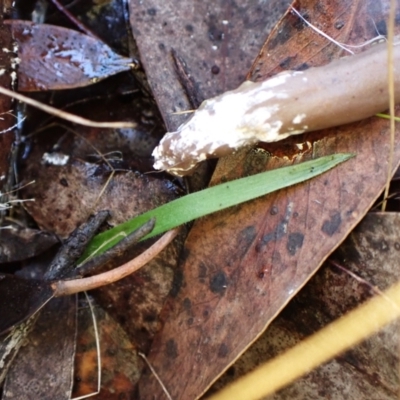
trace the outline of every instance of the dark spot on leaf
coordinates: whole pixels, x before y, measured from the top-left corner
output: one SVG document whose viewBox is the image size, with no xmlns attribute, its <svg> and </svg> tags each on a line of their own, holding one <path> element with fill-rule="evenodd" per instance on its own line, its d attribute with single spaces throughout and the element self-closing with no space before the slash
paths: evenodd
<svg viewBox="0 0 400 400">
<path fill-rule="evenodd" d="M 60 184 L 65 187 L 68 187 L 68 182 L 65 178 L 61 178 L 60 180 Z"/>
<path fill-rule="evenodd" d="M 187 24 L 185 27 L 185 29 L 186 31 L 191 33 L 192 31 L 193 33 L 194 29 L 192 25 L 191 24 Z"/>
<path fill-rule="evenodd" d="M 386 240 L 382 240 L 381 242 L 380 240 L 380 251 L 385 252 L 389 251 L 390 247 Z"/>
<path fill-rule="evenodd" d="M 284 60 L 279 63 L 279 66 L 283 69 L 290 69 L 291 64 L 294 57 L 286 57 Z"/>
<path fill-rule="evenodd" d="M 308 69 L 311 67 L 306 63 L 302 63 L 304 64 L 301 64 L 298 66 L 294 68 L 294 70 L 299 71 L 303 71 Z"/>
<path fill-rule="evenodd" d="M 181 262 L 187 261 L 185 260 L 189 257 L 190 253 L 190 250 L 185 247 L 184 248 L 181 254 Z"/>
<path fill-rule="evenodd" d="M 149 323 L 157 321 L 157 314 L 153 313 L 148 313 L 150 314 L 145 314 L 143 318 L 144 320 L 144 321 Z"/>
<path fill-rule="evenodd" d="M 240 231 L 240 232 L 238 236 L 239 238 L 238 243 L 239 241 L 240 246 L 245 246 L 247 251 L 247 249 L 253 242 L 256 236 L 256 230 L 254 226 L 249 226 Z"/>
<path fill-rule="evenodd" d="M 217 75 L 219 74 L 220 70 L 220 69 L 217 65 L 213 65 L 211 69 L 212 74 Z"/>
<path fill-rule="evenodd" d="M 326 220 L 323 224 L 322 229 L 323 232 L 329 236 L 333 236 L 336 232 L 340 226 L 342 221 L 341 216 L 339 212 L 338 212 L 331 216 L 330 220 Z"/>
<path fill-rule="evenodd" d="M 218 357 L 223 358 L 227 356 L 229 352 L 228 346 L 224 343 L 222 343 L 219 348 L 218 351 Z"/>
<path fill-rule="evenodd" d="M 281 239 L 284 235 L 285 234 L 284 227 L 281 223 L 280 223 L 274 231 L 263 236 L 260 243 L 259 244 L 260 246 L 264 246 L 269 243 L 269 242 L 274 241 Z"/>
<path fill-rule="evenodd" d="M 279 45 L 284 45 L 291 37 L 292 39 L 292 30 L 287 28 L 285 29 L 280 30 L 279 35 L 276 35 L 271 39 L 270 44 L 270 49 L 272 50 Z"/>
<path fill-rule="evenodd" d="M 273 206 L 270 210 L 270 214 L 272 215 L 276 215 L 279 211 L 279 210 L 277 206 Z"/>
<path fill-rule="evenodd" d="M 183 283 L 183 274 L 181 270 L 180 269 L 176 269 L 174 273 L 174 274 L 171 291 L 170 290 L 170 294 L 172 297 L 176 297 L 178 294 Z"/>
<path fill-rule="evenodd" d="M 185 310 L 186 311 L 190 311 L 191 309 L 191 300 L 189 298 L 185 298 L 183 301 L 183 306 Z"/>
<path fill-rule="evenodd" d="M 213 26 L 209 28 L 208 35 L 211 41 L 221 41 L 223 38 L 223 33 L 221 30 L 214 26 Z"/>
<path fill-rule="evenodd" d="M 290 255 L 295 255 L 296 251 L 302 247 L 304 239 L 304 235 L 299 232 L 289 233 L 288 238 L 287 245 L 287 249 Z"/>
<path fill-rule="evenodd" d="M 147 11 L 148 15 L 153 16 L 155 16 L 157 14 L 157 10 L 154 8 L 149 8 Z"/>
<path fill-rule="evenodd" d="M 384 240 L 374 240 L 373 237 L 369 237 L 367 238 L 369 246 L 376 251 L 385 252 L 389 251 L 390 247 L 387 241 L 383 239 Z"/>
<path fill-rule="evenodd" d="M 334 25 L 337 30 L 339 30 L 343 28 L 344 26 L 344 22 L 342 21 L 337 21 Z"/>
<path fill-rule="evenodd" d="M 168 358 L 173 358 L 173 359 L 177 358 L 178 354 L 177 346 L 176 343 L 174 339 L 169 339 L 166 343 L 166 354 Z"/>
<path fill-rule="evenodd" d="M 198 266 L 198 277 L 201 282 L 204 282 L 204 280 L 207 276 L 207 267 L 204 262 L 200 262 Z"/>
<path fill-rule="evenodd" d="M 164 49 L 165 51 L 165 45 L 163 43 L 159 43 L 158 45 L 159 49 L 163 51 Z"/>
<path fill-rule="evenodd" d="M 303 13 L 301 14 L 303 18 L 303 19 L 298 17 L 296 16 L 297 19 L 293 26 L 297 31 L 300 31 L 308 27 L 308 26 L 304 20 L 309 21 L 310 18 L 308 14 L 307 13 Z"/>
<path fill-rule="evenodd" d="M 194 321 L 195 320 L 191 317 L 192 318 L 188 318 L 187 323 L 188 325 L 192 325 Z"/>
<path fill-rule="evenodd" d="M 223 294 L 226 289 L 228 283 L 227 278 L 224 272 L 220 271 L 215 274 L 212 277 L 210 281 L 210 290 L 214 293 Z"/>
</svg>

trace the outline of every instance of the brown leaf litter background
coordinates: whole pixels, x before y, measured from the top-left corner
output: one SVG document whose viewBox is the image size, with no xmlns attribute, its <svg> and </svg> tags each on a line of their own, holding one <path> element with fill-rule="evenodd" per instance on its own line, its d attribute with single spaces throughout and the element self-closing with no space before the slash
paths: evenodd
<svg viewBox="0 0 400 400">
<path fill-rule="evenodd" d="M 292 139 L 281 145 L 263 146 L 273 157 L 250 150 L 220 161 L 211 184 L 261 170 L 274 168 L 314 157 L 341 152 L 356 153 L 354 159 L 318 178 L 196 222 L 185 243 L 182 286 L 178 296 L 169 302 L 168 318 L 162 330 L 155 338 L 149 356 L 150 361 L 174 399 L 196 398 L 258 337 L 277 314 L 308 280 L 330 253 L 334 250 L 366 213 L 385 185 L 389 148 L 389 134 L 387 121 L 372 118 L 365 121 Z M 321 65 L 344 54 L 342 50 L 313 31 L 294 15 L 288 13 L 262 50 L 263 60 L 258 59 L 252 72 L 260 79 L 266 78 L 271 70 L 278 71 L 276 61 L 269 58 L 270 53 L 286 54 L 279 61 L 285 69 L 309 65 Z M 374 23 L 379 27 L 387 18 L 385 3 L 337 1 L 334 6 L 328 2 L 311 2 L 299 1 L 294 5 L 299 12 L 306 15 L 308 21 L 318 26 L 322 23 L 325 33 L 342 43 L 358 45 L 375 36 L 376 30 Z M 162 389 L 150 373 L 139 382 L 141 399 L 162 397 Z M 399 159 L 399 146 L 397 142 L 395 152 L 396 166 Z M 293 151 L 302 146 L 303 152 Z"/>
<path fill-rule="evenodd" d="M 195 222 L 185 244 L 179 268 L 177 262 L 181 245 L 178 241 L 160 257 L 137 274 L 98 292 L 97 297 L 108 313 L 99 312 L 103 355 L 103 390 L 96 398 L 109 399 L 135 392 L 136 398 L 164 398 L 164 394 L 153 376 L 138 358 L 137 351 L 149 353 L 149 359 L 174 399 L 198 398 L 263 332 L 272 320 L 305 284 L 366 213 L 383 188 L 388 170 L 389 139 L 388 122 L 377 117 L 346 126 L 300 136 L 275 144 L 261 145 L 255 150 L 246 149 L 219 162 L 211 184 L 337 152 L 355 152 L 355 158 L 318 178 Z M 345 54 L 341 49 L 312 30 L 293 13 L 288 11 L 260 52 L 264 39 L 289 4 L 284 1 L 244 1 L 239 5 L 232 1 L 174 3 L 130 0 L 129 4 L 132 29 L 149 82 L 168 130 L 174 129 L 187 117 L 172 113 L 192 108 L 174 70 L 172 51 L 183 61 L 199 99 L 205 99 L 237 86 L 247 77 L 260 81 L 285 69 L 298 69 L 324 64 Z M 112 171 L 98 160 L 85 161 L 92 148 L 70 129 L 84 136 L 103 153 L 115 149 L 115 142 L 108 141 L 112 131 L 67 128 L 54 128 L 55 139 L 51 142 L 39 133 L 33 139 L 34 144 L 23 179 L 37 179 L 36 185 L 26 187 L 24 197 L 36 197 L 36 203 L 27 203 L 26 207 L 39 225 L 63 237 L 86 218 Z M 267 358 L 272 357 L 371 295 L 368 287 L 361 283 L 342 305 L 327 291 L 339 292 L 355 285 L 352 277 L 326 266 L 290 304 L 267 331 Z M 386 356 L 378 359 L 382 348 L 368 343 L 326 366 L 272 398 L 295 398 L 303 395 L 329 398 L 325 388 L 338 376 L 335 392 L 350 390 L 358 397 L 354 385 L 360 375 L 363 380 L 362 388 L 374 398 L 393 398 L 399 379 L 390 371 L 378 375 L 372 361 L 379 360 L 379 364 L 397 365 L 398 358 L 389 338 L 392 333 L 378 333 Z M 302 1 L 292 4 L 307 20 L 341 43 L 358 45 L 377 35 L 376 28 L 385 33 L 388 1 Z M 112 225 L 180 195 L 180 189 L 163 177 L 126 172 L 136 162 L 129 159 L 129 151 L 124 144 L 124 163 L 116 166 L 117 172 L 96 207 L 113 209 Z M 359 267 L 383 254 L 383 260 L 396 260 L 398 240 L 389 215 L 365 224 L 367 232 L 354 233 L 347 245 L 334 255 L 336 259 L 382 289 L 397 276 L 394 272 L 386 281 L 372 269 L 359 271 Z M 40 389 L 50 399 L 52 395 L 46 385 L 51 384 L 52 364 L 60 362 L 60 379 L 70 374 L 68 357 L 57 362 L 46 346 L 38 345 L 26 349 L 23 364 L 15 364 L 9 376 L 4 397 L 21 389 L 18 399 Z M 75 390 L 77 394 L 96 386 L 95 354 L 86 318 L 79 323 L 85 334 L 78 339 L 75 381 L 79 377 Z M 147 99 L 144 111 L 134 108 L 138 126 L 134 135 L 143 147 L 140 165 L 148 168 L 151 149 L 161 132 L 157 114 Z M 105 92 L 134 92 L 147 86 L 122 75 L 93 88 L 90 96 L 103 96 L 92 108 L 102 107 Z M 100 114 L 101 119 L 131 119 L 133 114 L 115 98 L 108 99 Z M 72 156 L 66 166 L 45 165 L 42 151 L 53 152 L 55 143 L 58 152 Z M 5 171 L 12 135 L 2 134 L 0 138 L 0 172 Z M 76 97 L 65 91 L 52 95 L 51 100 L 61 106 L 69 105 L 89 91 Z M 50 371 L 49 378 L 24 375 L 29 368 Z M 359 240 L 368 243 L 356 248 L 360 255 L 344 253 Z M 246 367 L 239 364 L 227 372 L 236 378 Z M 148 121 L 154 135 L 145 135 L 144 125 Z M 400 149 L 397 143 L 395 150 L 395 167 L 399 163 Z M 76 337 L 72 333 L 64 346 L 72 346 Z M 376 251 L 365 256 L 362 247 Z M 66 392 L 73 383 L 65 378 Z M 111 112 L 111 103 L 117 104 L 118 111 Z M 136 387 L 142 367 L 145 371 Z M 127 60 L 138 56 L 131 51 Z M 42 331 L 39 327 L 38 336 L 47 337 Z M 50 360 L 44 367 L 33 366 L 45 362 Z M 225 377 L 213 390 L 230 378 Z M 75 109 L 84 110 L 79 102 Z"/>
</svg>

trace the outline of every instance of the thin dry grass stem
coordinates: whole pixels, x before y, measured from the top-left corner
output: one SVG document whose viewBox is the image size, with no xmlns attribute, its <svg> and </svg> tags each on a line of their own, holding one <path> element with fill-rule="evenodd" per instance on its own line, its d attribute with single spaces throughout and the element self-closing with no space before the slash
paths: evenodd
<svg viewBox="0 0 400 400">
<path fill-rule="evenodd" d="M 384 36 L 379 34 L 375 37 L 359 45 L 348 45 L 337 41 L 333 38 L 309 22 L 292 6 L 291 5 L 291 10 L 307 25 L 313 30 L 320 35 L 324 37 L 345 51 L 351 54 L 355 54 L 354 53 L 350 48 L 360 48 L 381 40 L 383 40 L 386 38 Z"/>
<path fill-rule="evenodd" d="M 172 397 L 163 383 L 161 379 L 158 375 L 155 370 L 150 363 L 144 353 L 138 352 L 138 355 L 143 359 L 150 370 L 161 387 L 168 400 L 172 400 Z"/>
<path fill-rule="evenodd" d="M 395 23 L 396 13 L 396 0 L 391 0 L 390 5 L 390 12 L 388 22 L 388 72 L 388 86 L 389 100 L 390 122 L 390 147 L 388 161 L 388 168 L 387 179 L 384 194 L 384 200 L 382 204 L 382 211 L 386 210 L 387 201 L 386 200 L 389 194 L 392 172 L 394 156 L 395 134 L 395 99 L 394 76 L 394 56 L 393 52 Z"/>
<path fill-rule="evenodd" d="M 88 140 L 83 136 L 71 128 L 63 124 L 59 124 L 59 126 L 63 127 L 63 128 L 77 136 L 81 139 L 98 154 L 101 159 L 105 162 L 110 169 L 112 171 L 107 179 L 106 183 L 103 186 L 94 203 L 89 212 L 90 215 L 94 210 L 98 203 L 101 197 L 104 193 L 115 174 L 115 170 L 104 155 Z"/>
<path fill-rule="evenodd" d="M 85 34 L 99 40 L 101 40 L 89 29 L 77 18 L 63 5 L 57 0 L 51 0 L 51 1 L 56 8 L 63 14 L 79 29 Z"/>
<path fill-rule="evenodd" d="M 395 320 L 400 316 L 400 282 L 384 292 L 384 296 L 376 296 L 306 339 L 276 358 L 258 367 L 250 373 L 239 379 L 209 398 L 207 400 L 256 400 L 270 395 L 327 361 L 352 347 Z M 387 297 L 394 307 L 388 307 Z"/>
<path fill-rule="evenodd" d="M 101 274 L 86 278 L 66 281 L 58 281 L 51 284 L 54 291 L 54 296 L 57 297 L 74 294 L 79 292 L 91 290 L 117 281 L 127 276 L 136 271 L 150 261 L 162 251 L 176 236 L 178 232 L 177 228 L 166 233 L 155 243 L 152 246 L 137 257 L 121 266 L 112 270 Z"/>
<path fill-rule="evenodd" d="M 0 134 L 4 134 L 13 130 L 17 128 L 19 128 L 20 124 L 25 121 L 26 117 L 23 117 L 22 119 L 13 125 L 6 129 L 0 131 Z"/>
<path fill-rule="evenodd" d="M 9 195 L 18 191 L 34 183 L 35 183 L 34 179 L 33 181 L 27 183 L 13 190 L 3 193 L 0 190 L 0 212 L 3 211 L 7 210 L 12 208 L 12 204 L 17 203 L 21 204 L 22 203 L 26 202 L 35 201 L 35 199 L 34 198 L 30 199 L 15 199 L 9 200 Z"/>
<path fill-rule="evenodd" d="M 182 115 L 192 113 L 193 113 L 197 110 L 185 110 L 181 111 L 177 111 L 170 114 L 174 115 Z"/>
<path fill-rule="evenodd" d="M 137 124 L 133 122 L 98 122 L 90 120 L 56 108 L 46 104 L 37 101 L 33 99 L 18 93 L 12 91 L 0 86 L 0 93 L 20 101 L 34 107 L 39 109 L 49 114 L 62 119 L 78 124 L 91 127 L 100 128 L 133 128 L 137 126 Z"/>
<path fill-rule="evenodd" d="M 386 202 L 390 199 L 397 199 L 397 197 L 399 193 L 397 192 L 393 193 L 389 194 L 390 195 L 386 197 L 375 205 L 370 211 L 379 211 L 379 208 L 382 208 L 382 204 L 386 201 Z"/>
<path fill-rule="evenodd" d="M 82 400 L 96 395 L 100 393 L 101 385 L 101 364 L 102 364 L 101 360 L 100 337 L 98 329 L 97 321 L 96 316 L 92 302 L 86 292 L 84 292 L 87 301 L 91 312 L 93 327 L 96 346 L 97 356 L 97 378 L 98 382 L 97 386 L 97 390 L 91 393 L 77 397 L 72 398 L 71 400 Z"/>
</svg>

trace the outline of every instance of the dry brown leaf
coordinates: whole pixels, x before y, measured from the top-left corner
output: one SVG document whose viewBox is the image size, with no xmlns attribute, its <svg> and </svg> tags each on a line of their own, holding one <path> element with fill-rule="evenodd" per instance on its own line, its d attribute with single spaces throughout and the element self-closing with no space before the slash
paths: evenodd
<svg viewBox="0 0 400 400">
<path fill-rule="evenodd" d="M 318 178 L 196 222 L 186 242 L 182 285 L 179 293 L 169 304 L 170 313 L 162 331 L 156 337 L 148 358 L 174 399 L 197 398 L 263 331 L 277 314 L 307 281 L 329 255 L 360 220 L 381 192 L 386 180 L 389 145 L 388 122 L 375 118 L 350 125 L 306 135 L 274 145 L 262 146 L 266 151 L 245 150 L 220 161 L 211 184 L 258 172 L 328 154 L 343 152 L 357 154 L 354 159 Z M 313 1 L 296 1 L 296 8 L 314 25 L 322 24 L 325 33 L 346 44 L 360 44 L 377 35 L 373 22 L 385 21 L 386 3 L 341 1 L 335 2 Z M 271 60 L 270 54 L 289 54 L 295 57 L 296 65 L 312 64 L 320 65 L 342 55 L 342 50 L 326 39 L 322 39 L 297 17 L 288 14 L 269 38 L 261 54 L 265 70 L 277 72 L 281 67 L 292 66 L 285 57 Z M 147 374 L 140 382 L 140 399 L 162 396 L 162 390 L 153 376 Z M 397 142 L 395 150 L 395 166 L 400 162 L 400 146 Z M 267 76 L 258 70 L 258 59 L 256 79 L 263 79 Z"/>
<path fill-rule="evenodd" d="M 328 260 L 308 284 L 288 305 L 262 336 L 228 371 L 212 388 L 213 392 L 250 371 L 260 364 L 282 353 L 349 311 L 373 295 L 379 295 L 378 290 L 385 290 L 398 281 L 400 277 L 398 266 L 400 243 L 398 228 L 400 216 L 394 213 L 369 213 L 331 257 L 350 272 L 349 273 L 337 268 Z M 398 365 L 399 322 L 395 322 L 358 346 L 315 370 L 267 399 L 272 400 L 316 398 L 321 399 L 339 398 L 354 399 L 396 399 L 399 386 Z"/>
<path fill-rule="evenodd" d="M 133 67 L 133 60 L 116 54 L 102 41 L 67 28 L 44 24 L 36 24 L 29 21 L 13 20 L 8 20 L 6 24 L 11 27 L 13 37 L 18 45 L 18 56 L 20 60 L 18 68 L 18 90 L 23 91 L 37 91 L 63 89 L 70 89 L 95 83 L 111 75 L 128 70 Z"/>
<path fill-rule="evenodd" d="M 94 398 L 97 400 L 117 400 L 129 395 L 129 393 L 133 390 L 133 386 L 139 378 L 142 366 L 137 355 L 137 350 L 126 334 L 116 322 L 103 310 L 96 306 L 95 313 L 99 334 L 101 365 L 102 369 L 101 384 L 101 392 Z M 79 331 L 75 364 L 75 384 L 72 398 L 76 397 L 97 391 L 98 383 L 98 357 L 92 321 L 91 320 L 90 309 L 87 307 L 80 310 L 78 317 L 78 327 Z"/>
<path fill-rule="evenodd" d="M 18 353 L 7 375 L 2 399 L 17 399 L 26 400 L 34 398 L 46 400 L 63 399 L 72 392 L 73 378 L 71 367 L 73 363 L 75 352 L 76 330 L 76 296 L 54 299 L 45 306 L 33 330 L 27 338 L 22 351 Z M 43 386 L 43 382 L 51 383 Z"/>
</svg>

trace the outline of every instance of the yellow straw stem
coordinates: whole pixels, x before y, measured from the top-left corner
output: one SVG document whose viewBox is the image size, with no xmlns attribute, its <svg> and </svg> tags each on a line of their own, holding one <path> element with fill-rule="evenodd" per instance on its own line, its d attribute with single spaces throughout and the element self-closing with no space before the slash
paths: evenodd
<svg viewBox="0 0 400 400">
<path fill-rule="evenodd" d="M 377 296 L 345 315 L 310 337 L 304 340 L 293 348 L 281 355 L 259 367 L 247 375 L 239 379 L 209 398 L 209 400 L 256 400 L 271 394 L 282 388 L 315 368 L 365 339 L 400 316 L 400 283 L 397 283 L 385 292 L 385 296 Z"/>
</svg>

